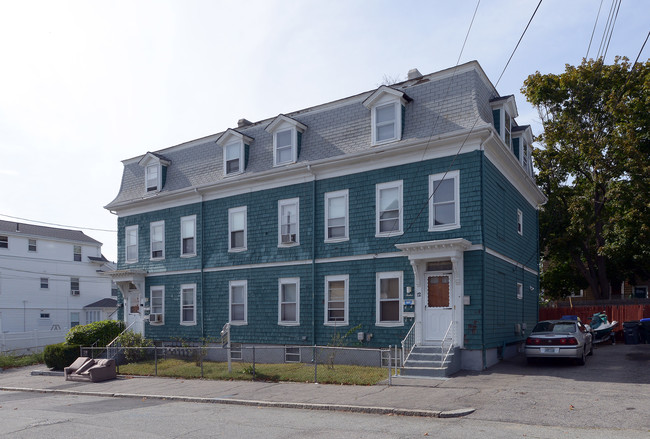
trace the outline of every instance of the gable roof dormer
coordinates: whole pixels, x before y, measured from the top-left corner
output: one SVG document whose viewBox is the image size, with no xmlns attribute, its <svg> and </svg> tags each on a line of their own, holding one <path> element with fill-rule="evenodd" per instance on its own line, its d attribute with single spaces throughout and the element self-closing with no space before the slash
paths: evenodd
<svg viewBox="0 0 650 439">
<path fill-rule="evenodd" d="M 249 148 L 254 139 L 235 130 L 229 128 L 214 142 L 223 149 L 223 171 L 225 176 L 239 174 L 245 171 L 247 165 L 249 153 Z"/>
<path fill-rule="evenodd" d="M 412 99 L 403 92 L 387 86 L 382 85 L 363 101 L 363 105 L 371 111 L 371 142 L 372 146 L 400 140 L 403 132 L 405 107 Z"/>
<path fill-rule="evenodd" d="M 306 130 L 307 126 L 296 120 L 281 114 L 280 114 L 264 129 L 273 135 L 273 166 L 279 166 L 297 162 L 301 145 L 302 135 Z"/>
<path fill-rule="evenodd" d="M 507 147 L 512 150 L 512 130 L 516 125 L 514 118 L 518 117 L 518 112 L 515 100 L 514 95 L 509 95 L 507 96 L 494 98 L 490 100 L 490 105 L 492 109 L 494 127 L 502 140 L 503 140 Z"/>
<path fill-rule="evenodd" d="M 171 165 L 171 161 L 162 155 L 157 153 L 147 152 L 138 163 L 142 167 L 145 169 L 145 192 L 159 192 L 164 186 L 166 178 L 167 167 Z"/>
</svg>

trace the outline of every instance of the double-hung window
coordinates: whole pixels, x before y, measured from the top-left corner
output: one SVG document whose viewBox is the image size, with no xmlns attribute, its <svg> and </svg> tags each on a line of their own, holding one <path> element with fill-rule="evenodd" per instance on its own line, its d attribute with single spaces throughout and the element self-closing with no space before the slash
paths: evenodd
<svg viewBox="0 0 650 439">
<path fill-rule="evenodd" d="M 1 236 L 0 237 L 0 248 L 8 248 L 8 236 L 3 235 Z"/>
<path fill-rule="evenodd" d="M 325 276 L 325 319 L 324 324 L 330 326 L 339 326 L 348 324 L 348 289 L 349 275 L 336 275 L 334 276 Z"/>
<path fill-rule="evenodd" d="M 160 221 L 151 223 L 150 228 L 151 260 L 157 260 L 164 259 L 165 236 L 164 225 L 165 225 L 164 221 Z"/>
<path fill-rule="evenodd" d="M 227 144 L 224 149 L 225 155 L 225 175 L 235 174 L 243 172 L 243 144 L 241 140 L 238 140 Z"/>
<path fill-rule="evenodd" d="M 48 289 L 49 287 L 49 278 L 45 277 L 41 277 L 40 280 L 40 288 L 43 289 Z"/>
<path fill-rule="evenodd" d="M 230 321 L 231 324 L 240 325 L 247 324 L 247 280 L 241 280 L 239 281 L 230 281 L 229 285 Z"/>
<path fill-rule="evenodd" d="M 429 176 L 429 231 L 438 231 L 449 230 L 460 227 L 459 185 L 459 171 L 450 171 L 446 173 L 433 175 Z"/>
<path fill-rule="evenodd" d="M 381 272 L 376 274 L 376 324 L 379 326 L 398 326 L 403 324 L 402 319 L 402 302 L 401 297 L 403 272 Z"/>
<path fill-rule="evenodd" d="M 325 193 L 325 242 L 335 242 L 347 240 L 349 239 L 348 229 L 349 225 L 348 212 L 348 189 L 340 191 Z"/>
<path fill-rule="evenodd" d="M 181 256 L 196 256 L 196 216 L 181 217 Z"/>
<path fill-rule="evenodd" d="M 523 215 L 522 211 L 518 209 L 517 212 L 517 230 L 518 234 L 523 236 Z"/>
<path fill-rule="evenodd" d="M 278 312 L 278 323 L 281 325 L 300 325 L 300 278 L 281 278 L 279 281 L 279 297 L 278 301 L 279 305 Z"/>
<path fill-rule="evenodd" d="M 156 191 L 159 189 L 159 169 L 160 165 L 158 163 L 154 163 L 146 166 L 145 170 L 146 174 L 146 188 L 147 192 Z"/>
<path fill-rule="evenodd" d="M 70 280 L 70 285 L 71 295 L 76 296 L 80 295 L 80 279 L 77 277 L 71 277 Z"/>
<path fill-rule="evenodd" d="M 150 324 L 162 324 L 164 321 L 164 286 L 152 286 L 150 289 Z"/>
<path fill-rule="evenodd" d="M 398 105 L 397 103 L 388 103 L 390 104 L 380 105 L 374 109 L 375 113 L 375 139 L 376 143 L 381 143 L 397 139 L 397 134 L 396 130 L 398 117 L 397 113 Z"/>
<path fill-rule="evenodd" d="M 229 226 L 229 251 L 243 251 L 247 249 L 247 206 L 232 208 L 228 210 Z"/>
<path fill-rule="evenodd" d="M 402 180 L 393 182 L 385 183 L 376 185 L 376 236 L 392 236 L 402 233 Z"/>
<path fill-rule="evenodd" d="M 196 284 L 186 284 L 181 286 L 181 325 L 196 325 Z"/>
<path fill-rule="evenodd" d="M 28 251 L 31 252 L 36 252 L 37 250 L 37 243 L 36 239 L 29 239 L 28 242 Z"/>
<path fill-rule="evenodd" d="M 283 246 L 294 245 L 299 243 L 299 198 L 278 200 L 278 220 L 279 228 L 278 245 Z"/>
<path fill-rule="evenodd" d="M 517 283 L 517 289 L 516 298 L 520 300 L 523 299 L 523 284 L 521 283 Z"/>
<path fill-rule="evenodd" d="M 507 147 L 511 150 L 512 150 L 511 132 L 512 130 L 512 119 L 508 112 L 504 111 L 504 141 Z"/>
<path fill-rule="evenodd" d="M 82 250 L 81 246 L 77 245 L 75 245 L 73 249 L 73 260 L 77 262 L 80 262 L 82 259 Z"/>
<path fill-rule="evenodd" d="M 130 226 L 125 228 L 125 238 L 126 258 L 126 262 L 129 263 L 138 262 L 138 225 Z"/>
<path fill-rule="evenodd" d="M 283 115 L 279 115 L 267 126 L 265 130 L 273 135 L 273 162 L 274 166 L 280 166 L 296 162 L 298 158 L 302 135 L 305 131 L 307 127 L 303 124 L 294 119 Z"/>
</svg>

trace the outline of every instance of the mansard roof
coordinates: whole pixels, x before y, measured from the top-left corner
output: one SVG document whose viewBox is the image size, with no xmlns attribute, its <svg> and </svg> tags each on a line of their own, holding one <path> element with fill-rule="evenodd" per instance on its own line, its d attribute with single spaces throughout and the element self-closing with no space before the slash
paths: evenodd
<svg viewBox="0 0 650 439">
<path fill-rule="evenodd" d="M 493 119 L 490 101 L 499 94 L 475 60 L 462 65 L 408 80 L 389 87 L 385 86 L 332 102 L 236 127 L 236 132 L 253 139 L 245 172 L 236 177 L 243 180 L 259 173 L 283 172 L 292 167 L 304 167 L 310 163 L 366 152 L 371 153 L 376 147 L 371 145 L 371 112 L 363 103 L 378 93 L 392 93 L 410 101 L 405 107 L 402 139 L 393 144 L 396 148 L 405 143 L 426 142 L 437 136 L 447 136 L 457 132 L 491 126 Z M 172 163 L 167 170 L 165 186 L 155 197 L 163 197 L 168 193 L 215 185 L 226 180 L 233 181 L 232 177 L 225 179 L 223 161 L 223 149 L 215 143 L 226 131 L 150 153 L 160 155 Z M 273 134 L 266 129 L 284 117 L 308 128 L 302 135 L 300 152 L 296 163 L 279 168 L 273 167 Z M 144 168 L 138 165 L 143 155 L 122 161 L 124 166 L 120 192 L 105 208 L 113 210 L 145 199 Z"/>
</svg>

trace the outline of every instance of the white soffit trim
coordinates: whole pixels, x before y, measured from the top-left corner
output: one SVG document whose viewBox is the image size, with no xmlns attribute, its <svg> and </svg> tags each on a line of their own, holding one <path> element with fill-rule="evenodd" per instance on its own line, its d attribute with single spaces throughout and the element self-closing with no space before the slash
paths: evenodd
<svg viewBox="0 0 650 439">
<path fill-rule="evenodd" d="M 516 266 L 519 268 L 523 269 L 533 275 L 538 276 L 538 271 L 532 269 L 494 250 L 489 248 L 485 248 L 485 252 L 504 261 Z"/>
<path fill-rule="evenodd" d="M 519 163 L 514 155 L 510 151 L 506 149 L 503 143 L 494 130 L 493 135 L 483 144 L 486 158 L 492 162 L 497 168 L 520 192 L 529 203 L 536 209 L 540 206 L 546 203 L 547 199 L 537 186 L 532 178 L 527 175 L 525 170 Z"/>
</svg>

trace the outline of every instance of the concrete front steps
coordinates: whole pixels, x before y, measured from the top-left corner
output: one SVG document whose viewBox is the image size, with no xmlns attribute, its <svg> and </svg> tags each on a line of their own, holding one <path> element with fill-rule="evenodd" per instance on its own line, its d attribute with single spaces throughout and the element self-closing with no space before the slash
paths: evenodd
<svg viewBox="0 0 650 439">
<path fill-rule="evenodd" d="M 452 347 L 445 361 L 443 362 L 446 350 L 439 346 L 415 346 L 400 371 L 400 376 L 411 377 L 443 378 L 449 376 L 460 370 L 460 349 L 457 347 Z"/>
</svg>

